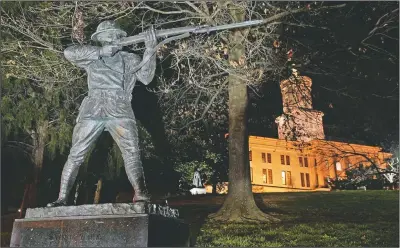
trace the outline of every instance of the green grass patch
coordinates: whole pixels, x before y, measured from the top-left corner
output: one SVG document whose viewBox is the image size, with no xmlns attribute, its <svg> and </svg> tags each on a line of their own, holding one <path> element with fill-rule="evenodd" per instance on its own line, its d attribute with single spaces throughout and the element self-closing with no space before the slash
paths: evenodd
<svg viewBox="0 0 400 248">
<path fill-rule="evenodd" d="M 292 247 L 296 246 L 311 247 L 399 247 L 399 191 L 342 191 L 338 192 L 277 193 L 255 194 L 256 201 L 261 209 L 279 218 L 282 222 L 278 224 L 250 224 L 214 222 L 205 218 L 208 213 L 215 212 L 220 205 L 212 202 L 222 202 L 211 197 L 204 198 L 203 204 L 196 206 L 195 213 L 186 209 L 186 214 L 195 214 L 198 219 L 204 216 L 198 232 L 195 245 L 201 247 Z M 186 207 L 194 209 L 194 205 Z M 204 201 L 209 202 L 206 206 Z"/>
</svg>

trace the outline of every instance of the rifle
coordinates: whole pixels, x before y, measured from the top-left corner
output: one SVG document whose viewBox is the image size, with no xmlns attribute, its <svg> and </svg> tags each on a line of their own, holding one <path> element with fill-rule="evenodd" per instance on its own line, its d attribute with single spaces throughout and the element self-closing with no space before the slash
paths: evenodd
<svg viewBox="0 0 400 248">
<path fill-rule="evenodd" d="M 156 38 L 167 38 L 171 36 L 175 36 L 168 39 L 162 42 L 164 44 L 173 40 L 179 39 L 187 37 L 191 34 L 209 33 L 215 31 L 225 30 L 253 26 L 260 25 L 268 22 L 265 20 L 251 20 L 253 21 L 248 21 L 237 23 L 214 26 L 203 25 L 201 26 L 193 26 L 176 28 L 160 30 L 155 30 Z M 146 33 L 140 33 L 134 36 L 126 37 L 122 38 L 112 43 L 119 46 L 125 46 L 140 43 L 145 41 Z"/>
<path fill-rule="evenodd" d="M 190 36 L 190 33 L 196 34 L 203 33 L 209 33 L 215 31 L 246 27 L 260 25 L 268 22 L 265 20 L 254 20 L 252 21 L 248 21 L 237 23 L 214 26 L 203 25 L 201 26 L 193 26 L 177 28 L 168 29 L 160 30 L 155 30 L 155 34 L 157 38 L 166 38 L 155 47 L 153 53 L 164 44 L 174 40 L 185 38 Z M 112 43 L 114 45 L 121 46 L 126 46 L 135 44 L 140 43 L 145 41 L 146 33 L 143 32 L 133 36 L 127 37 L 122 38 L 117 40 Z M 124 74 L 129 74 L 137 72 L 140 69 L 148 62 L 149 58 L 146 60 L 144 60 L 136 66 L 130 71 Z"/>
</svg>

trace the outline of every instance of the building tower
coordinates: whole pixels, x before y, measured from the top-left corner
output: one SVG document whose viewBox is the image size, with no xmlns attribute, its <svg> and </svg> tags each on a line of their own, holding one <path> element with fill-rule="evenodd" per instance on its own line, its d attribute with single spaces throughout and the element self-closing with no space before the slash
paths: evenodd
<svg viewBox="0 0 400 248">
<path fill-rule="evenodd" d="M 322 118 L 324 114 L 320 111 L 314 110 L 312 106 L 311 90 L 312 82 L 311 78 L 304 76 L 291 76 L 289 79 L 281 81 L 280 85 L 283 104 L 283 114 L 275 119 L 275 121 L 278 125 L 278 135 L 279 139 L 308 142 L 314 139 L 323 139 L 325 138 Z"/>
</svg>

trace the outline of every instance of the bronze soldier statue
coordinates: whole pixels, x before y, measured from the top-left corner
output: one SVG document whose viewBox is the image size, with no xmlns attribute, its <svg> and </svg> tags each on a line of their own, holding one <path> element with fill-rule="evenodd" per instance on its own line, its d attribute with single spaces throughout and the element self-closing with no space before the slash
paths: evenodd
<svg viewBox="0 0 400 248">
<path fill-rule="evenodd" d="M 62 172 L 59 196 L 55 202 L 49 203 L 47 207 L 63 206 L 67 204 L 68 195 L 74 183 L 79 169 L 89 148 L 96 140 L 104 130 L 108 131 L 121 150 L 127 176 L 135 191 L 134 201 L 149 201 L 149 196 L 146 188 L 138 143 L 138 133 L 134 114 L 131 106 L 132 92 L 137 80 L 148 86 L 155 74 L 156 62 L 155 52 L 157 41 L 153 27 L 145 33 L 145 43 L 146 49 L 143 56 L 143 60 L 136 54 L 121 51 L 121 46 L 113 44 L 115 41 L 128 35 L 113 21 L 105 21 L 99 24 L 95 33 L 91 36 L 92 40 L 100 42 L 102 47 L 86 45 L 68 47 L 64 52 L 66 59 L 87 71 L 89 94 L 84 99 L 80 107 L 76 125 L 73 130 L 72 145 L 67 161 Z"/>
<path fill-rule="evenodd" d="M 128 37 L 126 33 L 113 21 L 105 21 L 99 24 L 95 33 L 91 36 L 92 40 L 100 42 L 103 47 L 91 46 L 72 46 L 65 49 L 64 54 L 67 60 L 87 71 L 89 94 L 83 101 L 80 107 L 76 125 L 73 132 L 72 147 L 62 173 L 60 190 L 58 200 L 47 205 L 50 207 L 66 205 L 68 195 L 75 181 L 79 169 L 89 148 L 96 140 L 104 130 L 109 131 L 122 153 L 128 178 L 134 189 L 135 193 L 134 201 L 149 201 L 149 197 L 146 189 L 138 144 L 138 134 L 134 115 L 131 105 L 132 91 L 137 80 L 148 86 L 154 76 L 156 65 L 156 59 L 155 55 L 157 48 L 166 43 L 188 37 L 192 34 L 208 33 L 218 31 L 268 24 L 271 20 L 253 20 L 243 22 L 214 26 L 205 25 L 174 28 L 155 31 L 153 28 L 143 33 Z M 142 60 L 135 54 L 121 51 L 122 46 L 135 44 L 145 42 L 146 49 Z M 167 38 L 157 45 L 157 37 Z"/>
</svg>

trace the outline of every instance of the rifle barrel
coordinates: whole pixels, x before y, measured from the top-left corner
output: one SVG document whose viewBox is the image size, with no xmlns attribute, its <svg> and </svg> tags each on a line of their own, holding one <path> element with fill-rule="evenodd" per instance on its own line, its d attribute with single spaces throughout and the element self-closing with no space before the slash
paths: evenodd
<svg viewBox="0 0 400 248">
<path fill-rule="evenodd" d="M 252 21 L 247 21 L 238 23 L 228 24 L 216 26 L 209 26 L 205 25 L 201 26 L 193 26 L 177 28 L 168 29 L 160 30 L 155 30 L 156 38 L 168 38 L 169 36 L 178 35 L 186 33 L 192 33 L 196 34 L 203 33 L 207 33 L 215 31 L 246 27 L 264 24 L 264 20 L 254 20 Z M 133 36 L 122 38 L 115 42 L 114 44 L 117 44 L 121 46 L 125 46 L 143 42 L 145 41 L 146 33 L 140 33 Z"/>
</svg>

